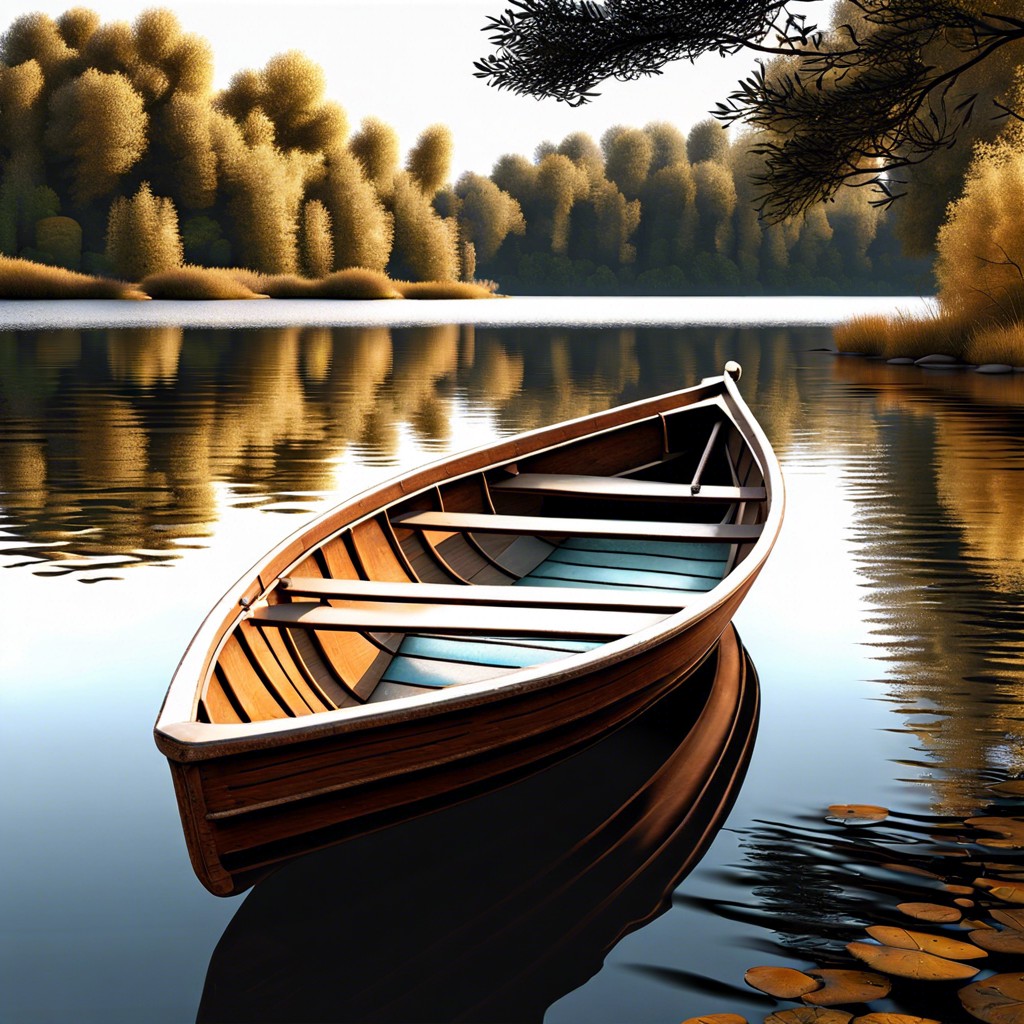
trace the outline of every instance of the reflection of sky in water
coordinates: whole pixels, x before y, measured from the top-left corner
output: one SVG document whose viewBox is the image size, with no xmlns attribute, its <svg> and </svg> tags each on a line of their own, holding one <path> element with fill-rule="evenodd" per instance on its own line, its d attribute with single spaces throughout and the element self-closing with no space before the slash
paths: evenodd
<svg viewBox="0 0 1024 1024">
<path fill-rule="evenodd" d="M 0 760 L 3 821 L 14 824 L 1 847 L 0 1017 L 16 1020 L 186 1020 L 193 1016 L 210 953 L 238 901 L 216 901 L 195 882 L 185 857 L 167 770 L 150 739 L 157 706 L 183 648 L 211 604 L 254 560 L 338 492 L 353 493 L 408 467 L 501 435 L 692 382 L 738 356 L 746 371 L 741 387 L 780 452 L 787 476 L 788 514 L 778 547 L 736 620 L 762 680 L 763 711 L 753 763 L 730 823 L 669 912 L 620 943 L 596 977 L 549 1010 L 548 1022 L 681 1019 L 695 1013 L 767 1011 L 742 981 L 743 970 L 774 955 L 770 922 L 755 926 L 709 910 L 705 898 L 757 908 L 773 888 L 755 852 L 771 848 L 763 821 L 819 830 L 821 808 L 835 802 L 875 802 L 907 814 L 965 813 L 977 804 L 980 782 L 1020 768 L 1019 706 L 1024 629 L 1012 516 L 1023 500 L 1019 379 L 946 378 L 808 352 L 829 342 L 827 330 L 639 330 L 448 329 L 439 333 L 263 332 L 254 337 L 187 332 L 146 354 L 125 337 L 72 331 L 36 339 L 0 334 L 0 487 L 0 608 Z M 813 915 L 792 893 L 791 915 Z"/>
</svg>

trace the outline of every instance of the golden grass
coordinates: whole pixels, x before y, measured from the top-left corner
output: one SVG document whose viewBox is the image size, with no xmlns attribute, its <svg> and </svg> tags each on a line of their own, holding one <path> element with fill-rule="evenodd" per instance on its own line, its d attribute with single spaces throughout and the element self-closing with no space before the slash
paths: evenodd
<svg viewBox="0 0 1024 1024">
<path fill-rule="evenodd" d="M 144 300 L 150 297 L 138 290 L 132 285 L 110 279 L 91 276 L 14 257 L 0 256 L 0 299 L 66 300 L 71 299 L 123 299 Z"/>
<path fill-rule="evenodd" d="M 438 299 L 479 299 L 496 297 L 493 282 L 465 282 L 449 281 L 427 282 L 409 282 L 399 281 L 394 283 L 404 298 L 425 300 Z"/>
<path fill-rule="evenodd" d="M 229 272 L 240 283 L 251 289 L 279 299 L 310 298 L 353 299 L 393 299 L 403 297 L 395 284 L 384 273 L 360 268 L 350 268 L 332 273 L 323 278 L 311 279 L 292 274 L 266 275 L 243 269 L 234 269 Z"/>
<path fill-rule="evenodd" d="M 1024 366 L 1024 322 L 1004 325 L 996 325 L 980 328 L 968 340 L 963 357 L 969 362 L 979 364 L 1006 364 L 1012 366 Z"/>
<path fill-rule="evenodd" d="M 193 300 L 245 299 L 270 297 L 283 299 L 304 298 L 359 300 L 397 299 L 477 299 L 494 297 L 497 286 L 492 282 L 394 282 L 381 272 L 358 268 L 337 271 L 317 280 L 290 274 L 267 275 L 241 268 L 212 268 L 190 266 L 150 275 L 137 285 L 87 275 L 11 257 L 0 256 L 0 299 L 47 299 L 102 298 Z"/>
<path fill-rule="evenodd" d="M 938 312 L 921 316 L 914 316 L 901 312 L 892 317 L 869 315 L 857 317 L 834 328 L 834 339 L 839 350 L 889 358 L 901 357 L 918 358 L 935 353 L 950 355 L 958 359 L 963 359 L 972 325 L 967 317 L 945 312 Z"/>
<path fill-rule="evenodd" d="M 154 299 L 188 300 L 223 300 L 263 298 L 267 297 L 237 280 L 230 271 L 217 268 L 207 268 L 195 266 L 188 266 L 177 269 L 149 275 L 139 283 L 139 288 Z"/>
</svg>

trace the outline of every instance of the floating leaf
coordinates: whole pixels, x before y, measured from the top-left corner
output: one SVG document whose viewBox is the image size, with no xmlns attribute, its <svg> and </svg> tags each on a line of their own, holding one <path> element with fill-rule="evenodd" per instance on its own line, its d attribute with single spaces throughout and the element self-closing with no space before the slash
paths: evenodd
<svg viewBox="0 0 1024 1024">
<path fill-rule="evenodd" d="M 786 967 L 759 966 L 748 969 L 743 978 L 748 985 L 776 998 L 787 999 L 796 999 L 820 987 L 821 982 L 798 970 Z"/>
<path fill-rule="evenodd" d="M 855 804 L 851 805 L 830 805 L 825 820 L 832 823 L 852 825 L 861 825 L 876 824 L 886 819 L 889 814 L 888 809 L 874 805 L 866 805 Z"/>
<path fill-rule="evenodd" d="M 1003 796 L 1024 796 L 1024 779 L 1009 780 L 987 787 L 990 791 Z"/>
<path fill-rule="evenodd" d="M 931 872 L 917 866 L 894 863 L 883 863 L 882 867 L 892 871 L 909 874 L 931 879 L 941 879 L 940 875 Z"/>
<path fill-rule="evenodd" d="M 1000 931 L 992 929 L 982 929 L 973 931 L 969 934 L 972 940 L 985 949 L 996 953 L 1017 954 L 1024 954 L 1024 932 L 1012 928 Z"/>
<path fill-rule="evenodd" d="M 853 1024 L 940 1024 L 940 1022 L 927 1018 L 887 1012 L 875 1012 L 854 1018 Z"/>
<path fill-rule="evenodd" d="M 965 918 L 959 922 L 959 927 L 964 930 L 970 931 L 977 930 L 995 930 L 993 926 L 984 921 L 973 919 Z"/>
<path fill-rule="evenodd" d="M 974 888 L 970 886 L 951 884 L 946 884 L 944 887 L 945 891 L 954 894 L 965 896 L 973 895 Z"/>
<path fill-rule="evenodd" d="M 681 1023 L 683 1024 L 748 1024 L 747 1020 L 743 1017 L 739 1015 L 728 1013 L 723 1013 L 719 1014 L 712 1014 L 689 1018 Z"/>
<path fill-rule="evenodd" d="M 803 1002 L 816 1006 L 831 1006 L 849 1003 L 866 1003 L 885 996 L 890 992 L 891 982 L 881 975 L 863 971 L 832 969 L 821 969 L 807 972 L 814 978 L 820 979 L 823 984 L 820 988 L 803 996 Z"/>
<path fill-rule="evenodd" d="M 884 973 L 924 981 L 936 981 L 972 978 L 978 972 L 978 968 L 923 952 L 861 942 L 851 942 L 846 947 L 851 954 Z"/>
<path fill-rule="evenodd" d="M 1003 909 L 991 909 L 990 913 L 993 919 L 1009 928 L 1024 931 L 1024 911 L 1009 910 Z"/>
<path fill-rule="evenodd" d="M 1007 902 L 1018 904 L 1024 904 L 1024 887 L 1018 886 L 998 886 L 990 890 L 990 895 Z"/>
<path fill-rule="evenodd" d="M 880 943 L 902 949 L 916 950 L 949 959 L 964 960 L 986 957 L 986 953 L 977 946 L 955 939 L 889 926 L 873 926 L 866 929 L 869 935 Z"/>
<path fill-rule="evenodd" d="M 908 916 L 933 923 L 952 923 L 958 921 L 962 916 L 961 912 L 954 907 L 944 906 L 936 904 L 923 902 L 905 902 L 897 905 L 897 909 Z"/>
<path fill-rule="evenodd" d="M 985 816 L 965 819 L 964 824 L 985 831 L 990 831 L 1008 838 L 1024 837 L 1024 819 L 1016 817 Z"/>
<path fill-rule="evenodd" d="M 853 1015 L 844 1011 L 809 1006 L 778 1011 L 765 1018 L 764 1024 L 847 1024 L 853 1019 Z"/>
<path fill-rule="evenodd" d="M 957 906 L 966 909 L 975 907 L 975 901 L 962 897 L 954 899 L 953 903 Z"/>
<path fill-rule="evenodd" d="M 966 1010 L 973 1016 L 989 1024 L 1020 1024 L 1024 1019 L 1024 973 L 1007 973 L 993 976 L 965 987 L 959 991 L 960 1000 Z"/>
</svg>

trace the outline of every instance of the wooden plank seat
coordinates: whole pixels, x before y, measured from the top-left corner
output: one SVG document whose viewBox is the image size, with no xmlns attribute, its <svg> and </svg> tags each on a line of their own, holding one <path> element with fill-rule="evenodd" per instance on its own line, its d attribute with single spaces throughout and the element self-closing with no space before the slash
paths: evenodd
<svg viewBox="0 0 1024 1024">
<path fill-rule="evenodd" d="M 427 511 L 404 514 L 393 518 L 394 526 L 423 531 L 518 534 L 620 538 L 749 542 L 758 539 L 762 530 L 761 524 L 733 524 L 615 520 Z"/>
<path fill-rule="evenodd" d="M 339 608 L 310 602 L 264 606 L 252 609 L 251 618 L 256 624 L 331 630 L 361 630 L 430 633 L 509 635 L 528 634 L 542 636 L 552 635 L 574 639 L 620 637 L 655 624 L 666 617 L 667 612 L 605 610 L 546 607 L 518 607 L 506 605 L 464 605 L 352 601 Z"/>
<path fill-rule="evenodd" d="M 490 484 L 491 491 L 510 491 L 569 497 L 607 499 L 730 503 L 744 501 L 764 501 L 767 496 L 765 487 L 706 485 L 700 485 L 695 493 L 690 484 L 669 483 L 612 476 L 530 473 L 522 473 Z"/>
<path fill-rule="evenodd" d="M 684 607 L 684 601 L 677 595 L 669 593 L 626 593 L 616 590 L 606 592 L 600 589 L 559 593 L 545 584 L 536 588 L 528 586 L 440 584 L 328 579 L 311 577 L 288 577 L 281 580 L 280 585 L 286 593 L 328 599 L 393 602 L 411 602 L 419 604 L 504 605 L 516 607 L 578 608 L 635 610 L 675 612 Z"/>
</svg>

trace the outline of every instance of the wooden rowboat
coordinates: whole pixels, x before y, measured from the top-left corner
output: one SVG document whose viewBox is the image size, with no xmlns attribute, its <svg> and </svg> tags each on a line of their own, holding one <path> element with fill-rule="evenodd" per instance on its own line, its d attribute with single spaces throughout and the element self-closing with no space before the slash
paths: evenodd
<svg viewBox="0 0 1024 1024">
<path fill-rule="evenodd" d="M 735 387 L 740 367 L 730 364 L 724 373 L 688 389 L 527 433 L 421 469 L 364 493 L 325 514 L 278 546 L 215 605 L 175 672 L 155 729 L 156 745 L 168 757 L 192 865 L 203 884 L 219 895 L 238 893 L 281 861 L 536 770 L 629 721 L 692 675 L 714 648 L 767 557 L 781 526 L 784 500 L 780 469 L 771 447 Z"/>
<path fill-rule="evenodd" d="M 550 767 L 483 796 L 297 859 L 260 882 L 238 907 L 211 958 L 196 1022 L 431 1022 L 541 1022 L 552 1003 L 588 981 L 620 939 L 671 908 L 673 891 L 697 864 L 724 823 L 743 782 L 757 727 L 759 694 L 756 671 L 730 625 L 718 646 L 686 683 L 619 730 Z"/>
</svg>

